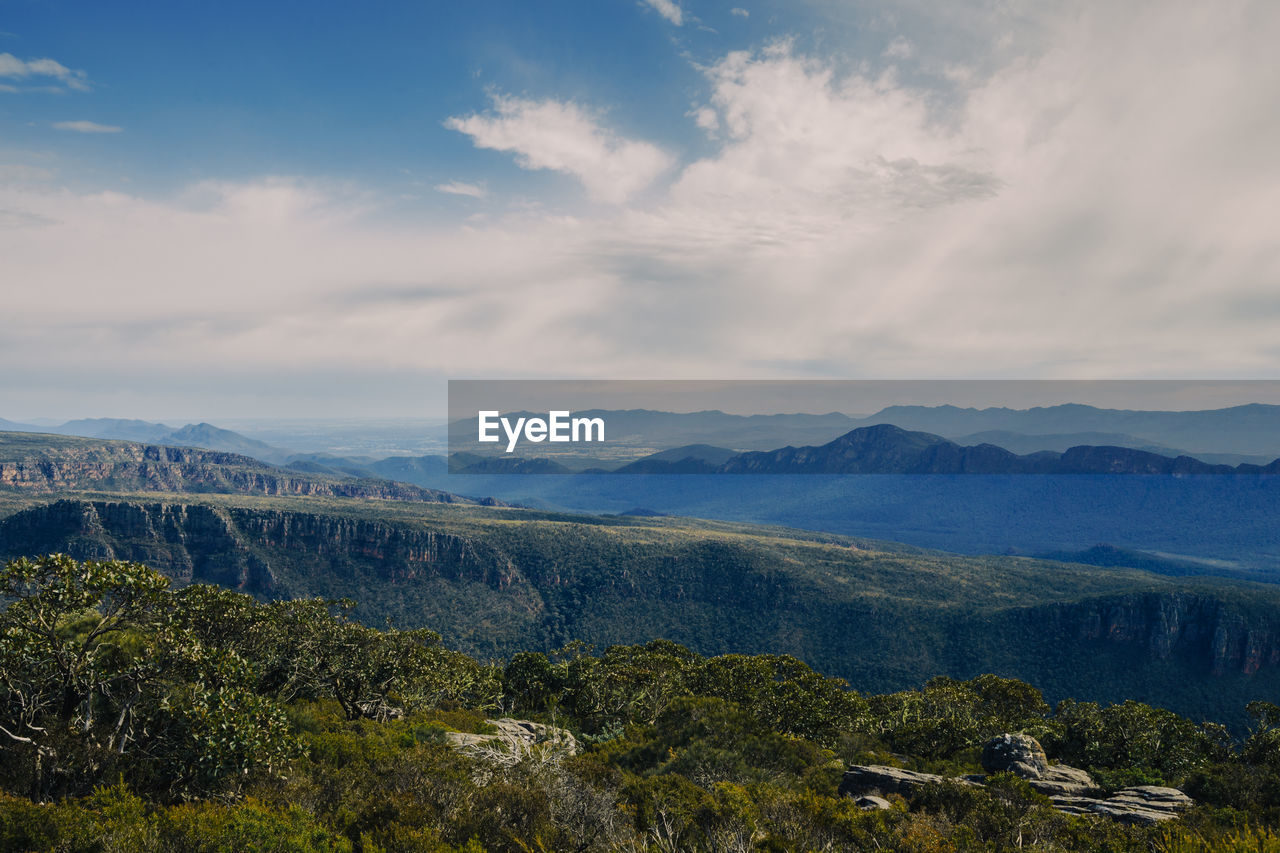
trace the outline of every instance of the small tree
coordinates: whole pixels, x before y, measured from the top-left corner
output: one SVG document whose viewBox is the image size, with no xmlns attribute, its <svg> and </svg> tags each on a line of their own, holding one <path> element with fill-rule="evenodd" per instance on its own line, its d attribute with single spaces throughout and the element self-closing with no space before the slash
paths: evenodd
<svg viewBox="0 0 1280 853">
<path fill-rule="evenodd" d="M 194 632 L 166 578 L 140 564 L 117 561 L 78 561 L 60 554 L 34 560 L 15 560 L 0 570 L 0 596 L 10 602 L 0 615 L 0 749 L 14 757 L 2 782 L 35 798 L 86 792 L 115 773 L 172 798 L 198 796 L 227 790 L 229 781 L 246 779 L 253 770 L 276 768 L 295 752 L 278 704 L 255 690 L 258 679 L 254 667 L 237 650 L 208 643 Z"/>
<path fill-rule="evenodd" d="M 148 632 L 164 620 L 168 579 L 138 564 L 115 561 L 76 561 L 62 554 L 34 560 L 21 559 L 8 563 L 0 572 L 0 596 L 12 602 L 0 615 L 0 727 L 4 747 L 25 767 L 32 797 L 46 796 L 71 773 L 95 775 L 113 754 L 122 753 L 132 738 L 134 712 L 149 685 L 160 676 L 156 656 L 145 653 Z"/>
</svg>

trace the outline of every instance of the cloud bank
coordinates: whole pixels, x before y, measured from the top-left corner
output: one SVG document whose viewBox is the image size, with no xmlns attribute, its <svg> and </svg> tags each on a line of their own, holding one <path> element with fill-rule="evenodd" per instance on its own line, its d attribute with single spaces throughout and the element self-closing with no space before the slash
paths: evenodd
<svg viewBox="0 0 1280 853">
<path fill-rule="evenodd" d="M 992 24 L 989 50 L 966 65 L 925 68 L 903 42 L 864 64 L 808 54 L 787 42 L 725 55 L 704 69 L 706 90 L 683 120 L 707 135 L 706 153 L 685 156 L 611 130 L 605 114 L 570 101 L 497 96 L 490 110 L 446 120 L 477 147 L 507 154 L 521 167 L 565 174 L 605 207 L 574 209 L 507 206 L 500 188 L 441 183 L 436 189 L 481 198 L 491 214 L 483 227 L 420 223 L 377 216 L 386 201 L 356 188 L 293 177 L 201 186 L 178 198 L 74 192 L 29 182 L 0 187 L 0 250 L 11 322 L 0 345 L 6 396 L 38 401 L 37 387 L 103 371 L 163 383 L 199 375 L 211 399 L 239 400 L 234 389 L 338 376 L 395 377 L 397 382 L 452 376 L 743 377 L 1274 377 L 1280 366 L 1280 255 L 1273 222 L 1279 205 L 1280 67 L 1269 57 L 1280 32 L 1280 6 L 1232 1 L 1089 4 L 1036 21 L 1037 40 L 1012 53 Z"/>
</svg>

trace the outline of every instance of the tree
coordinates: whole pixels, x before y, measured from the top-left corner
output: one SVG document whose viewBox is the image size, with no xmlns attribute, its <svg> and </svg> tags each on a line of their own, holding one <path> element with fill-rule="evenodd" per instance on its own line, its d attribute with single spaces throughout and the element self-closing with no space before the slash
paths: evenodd
<svg viewBox="0 0 1280 853">
<path fill-rule="evenodd" d="M 168 579 L 140 564 L 117 561 L 77 561 L 60 554 L 33 560 L 15 560 L 0 570 L 0 595 L 10 602 L 0 615 L 0 747 L 11 754 L 19 771 L 5 781 L 25 789 L 33 799 L 86 792 L 114 773 L 172 798 L 198 796 L 239 784 L 256 770 L 277 768 L 295 754 L 282 711 L 274 700 L 256 693 L 257 674 L 252 664 L 235 649 L 208 643 L 192 630 L 181 599 L 170 592 Z"/>
<path fill-rule="evenodd" d="M 168 579 L 138 564 L 115 561 L 76 561 L 62 554 L 34 560 L 21 559 L 8 563 L 0 573 L 0 597 L 12 601 L 0 616 L 0 728 L 4 747 L 25 767 L 32 797 L 49 795 L 75 769 L 92 775 L 114 754 L 122 753 L 133 739 L 137 708 L 149 685 L 161 676 L 157 655 L 147 654 L 147 632 L 164 621 Z"/>
</svg>

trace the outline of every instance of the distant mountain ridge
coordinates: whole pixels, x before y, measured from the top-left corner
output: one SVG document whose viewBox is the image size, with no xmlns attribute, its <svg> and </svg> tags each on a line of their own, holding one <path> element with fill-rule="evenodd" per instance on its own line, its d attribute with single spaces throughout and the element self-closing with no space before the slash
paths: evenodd
<svg viewBox="0 0 1280 853">
<path fill-rule="evenodd" d="M 1020 455 L 992 444 L 964 446 L 934 434 L 906 430 L 890 423 L 857 428 L 822 446 L 789 446 L 769 451 L 753 451 L 735 454 L 718 464 L 691 452 L 677 461 L 672 451 L 656 454 L 616 470 L 620 473 L 814 474 L 1184 474 L 1280 474 L 1280 458 L 1264 466 L 1245 463 L 1237 466 L 1211 464 L 1188 456 L 1169 457 L 1132 448 L 1101 446 L 1078 446 L 1062 452 L 1044 451 Z"/>
<path fill-rule="evenodd" d="M 1154 411 L 1111 409 L 1070 403 L 1026 409 L 993 407 L 981 409 L 953 406 L 894 405 L 864 418 L 835 412 L 824 414 L 737 415 L 715 410 L 692 412 L 667 412 L 652 410 L 587 410 L 574 415 L 605 418 L 610 441 L 665 448 L 705 445 L 738 450 L 769 451 L 786 444 L 819 446 L 860 427 L 891 424 L 909 431 L 925 432 L 968 445 L 990 443 L 1021 454 L 1044 450 L 1062 451 L 1081 445 L 1127 447 L 1174 457 L 1187 455 L 1214 464 L 1266 464 L 1280 456 L 1280 406 L 1258 403 L 1226 408 L 1191 411 Z M 454 421 L 450 426 L 453 450 L 480 452 L 486 449 L 474 443 L 474 422 Z M 509 416 L 532 416 L 533 412 L 510 412 Z"/>
<path fill-rule="evenodd" d="M 1275 458 L 1280 455 L 1280 405 L 1252 403 L 1228 408 L 1188 411 L 1156 411 L 1105 409 L 1079 404 L 1066 404 L 1026 409 L 995 407 L 981 409 L 952 406 L 892 406 L 854 423 L 858 426 L 892 423 L 905 429 L 923 431 L 951 438 L 992 430 L 1014 432 L 1026 435 L 1099 432 L 1123 435 L 1191 453 L 1232 453 Z"/>
<path fill-rule="evenodd" d="M 147 444 L 197 448 L 241 454 L 272 463 L 282 462 L 290 455 L 289 451 L 204 422 L 174 428 L 165 424 L 133 419 L 90 418 L 73 420 L 54 426 L 39 426 L 0 419 L 0 431 L 63 435 L 139 442 Z"/>
<path fill-rule="evenodd" d="M 581 411 L 577 415 L 606 418 L 611 437 L 639 439 L 649 447 L 676 448 L 705 446 L 770 452 L 784 445 L 821 446 L 859 427 L 892 424 L 908 431 L 927 432 L 969 447 L 989 443 L 1021 455 L 1049 449 L 1059 452 L 1081 445 L 1127 447 L 1176 458 L 1185 455 L 1214 464 L 1266 464 L 1280 456 L 1280 406 L 1260 403 L 1196 411 L 1152 411 L 1109 409 L 1072 403 L 1030 408 L 893 405 L 865 418 L 840 413 L 741 415 L 719 411 L 671 412 L 643 409 Z M 78 419 L 55 425 L 37 425 L 0 419 L 0 430 L 108 438 L 240 453 L 273 464 L 288 464 L 294 460 L 325 464 L 322 455 L 347 456 L 354 440 L 348 436 L 330 451 L 291 452 L 288 435 L 311 448 L 314 438 L 292 433 L 270 433 L 282 440 L 276 445 L 204 422 L 177 427 L 140 420 L 100 418 Z M 464 449 L 473 427 L 457 420 L 447 428 L 455 436 L 454 450 Z M 375 464 L 376 456 L 352 465 L 345 459 L 337 463 L 346 468 Z"/>
</svg>

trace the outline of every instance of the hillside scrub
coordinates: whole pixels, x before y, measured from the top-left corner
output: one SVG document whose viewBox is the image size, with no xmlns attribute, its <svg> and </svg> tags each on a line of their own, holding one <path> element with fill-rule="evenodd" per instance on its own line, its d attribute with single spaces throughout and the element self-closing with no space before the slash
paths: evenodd
<svg viewBox="0 0 1280 853">
<path fill-rule="evenodd" d="M 1052 709 L 1033 685 L 988 674 L 967 680 L 935 678 L 918 689 L 866 696 L 786 655 L 699 655 L 666 639 L 602 650 L 574 643 L 551 655 L 524 651 L 504 661 L 482 661 L 449 649 L 430 630 L 373 629 L 350 619 L 350 602 L 307 600 L 260 602 L 249 596 L 199 584 L 174 591 L 166 578 L 139 564 L 54 557 L 9 562 L 0 578 L 0 850 L 313 850 L 338 851 L 723 850 L 1276 850 L 1280 815 L 1280 707 L 1252 703 L 1253 731 L 1233 740 L 1223 727 L 1131 701 L 1110 706 L 1065 700 Z M 1060 813 L 1018 779 L 998 777 L 984 788 L 942 784 L 886 810 L 864 811 L 836 792 L 845 765 L 886 764 L 949 775 L 977 772 L 981 743 L 1005 731 L 1038 737 L 1051 759 L 1087 769 L 1107 789 L 1148 783 L 1181 787 L 1202 804 L 1170 825 L 1142 828 Z M 541 721 L 573 732 L 580 751 L 534 748 L 514 754 L 472 752 L 451 746 L 450 732 L 484 733 L 498 716 Z"/>
</svg>

